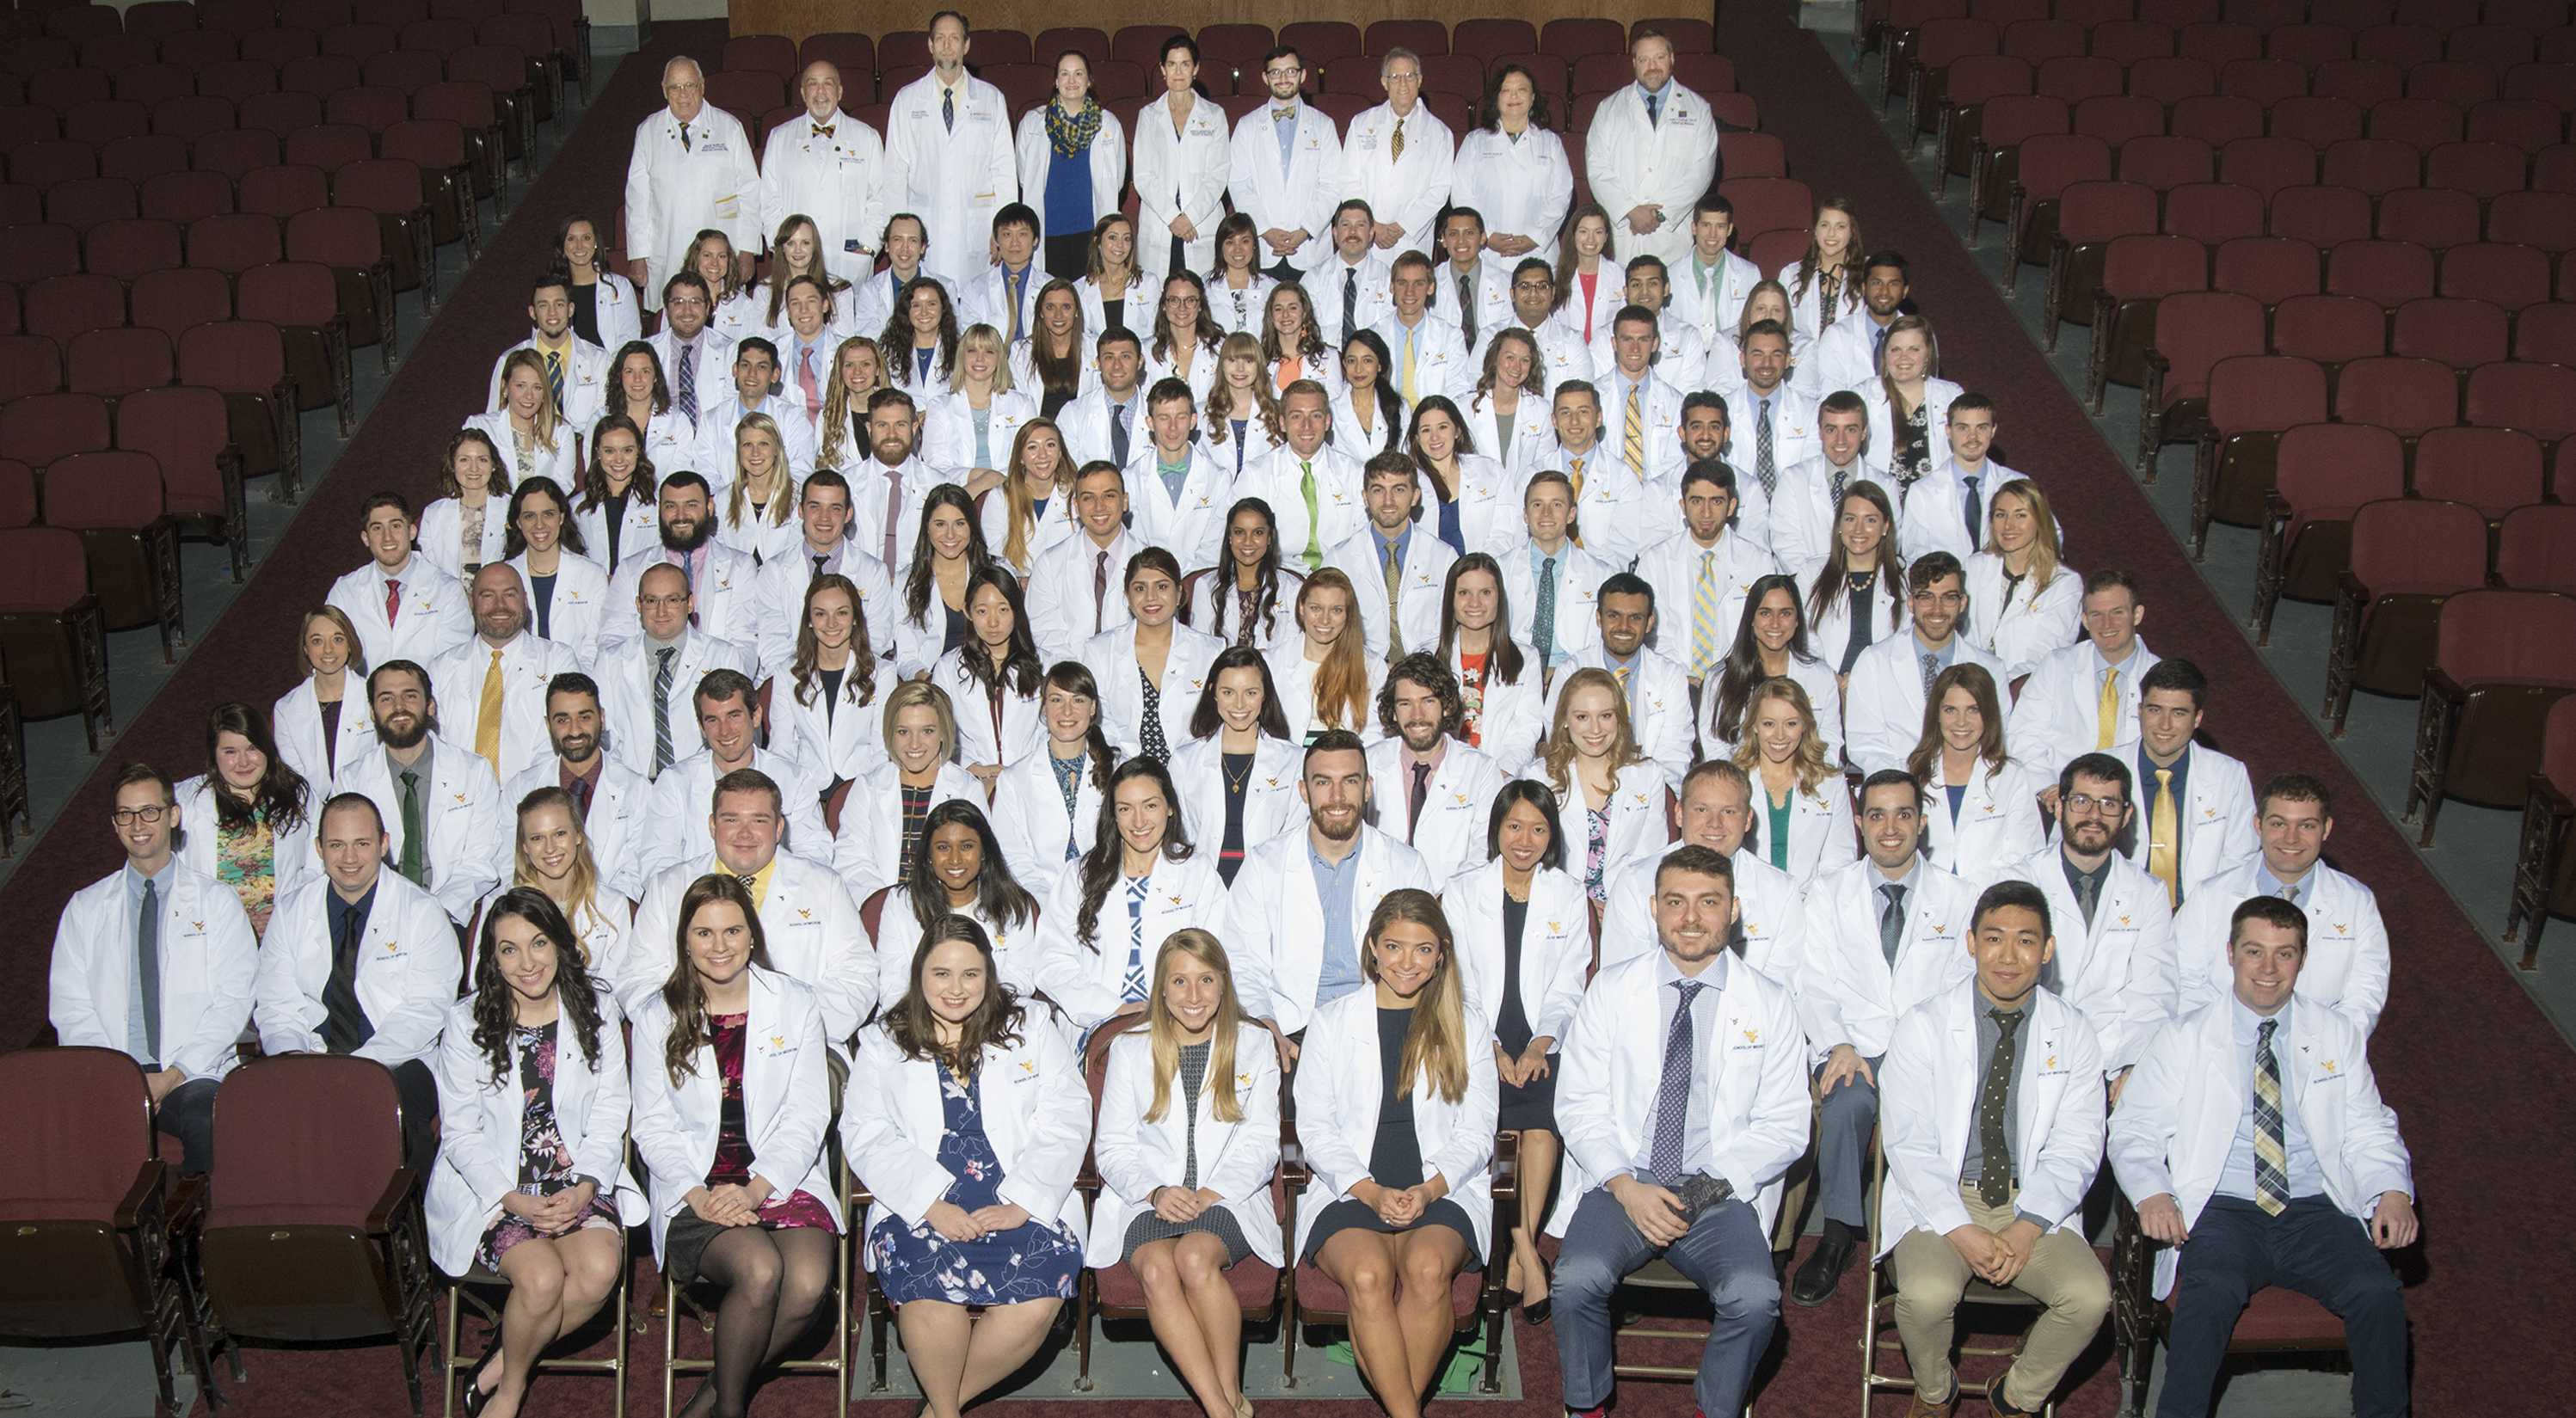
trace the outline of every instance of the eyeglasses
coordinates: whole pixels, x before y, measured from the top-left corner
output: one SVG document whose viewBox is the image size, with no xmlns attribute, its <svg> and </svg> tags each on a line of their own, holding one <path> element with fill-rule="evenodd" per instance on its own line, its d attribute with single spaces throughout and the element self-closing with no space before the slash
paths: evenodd
<svg viewBox="0 0 2576 1418">
<path fill-rule="evenodd" d="M 128 827 L 138 821 L 148 824 L 158 823 L 173 808 L 162 806 L 152 806 L 141 808 L 122 808 L 113 810 L 109 816 L 117 827 Z"/>
<path fill-rule="evenodd" d="M 1514 280 L 1512 289 L 1532 292 L 1551 291 L 1554 283 L 1547 280 L 1530 279 L 1526 280 Z"/>
<path fill-rule="evenodd" d="M 1935 594 L 1927 592 L 1915 594 L 1911 599 L 1917 603 L 1955 609 L 1964 606 L 1966 598 L 1964 592 L 1955 591 Z"/>
<path fill-rule="evenodd" d="M 2097 798 L 2090 795 L 2079 793 L 2066 796 L 2065 803 L 2070 815 L 2081 816 L 2097 814 L 2108 817 L 2117 817 L 2125 812 L 2129 804 L 2123 800 L 2114 798 Z"/>
</svg>

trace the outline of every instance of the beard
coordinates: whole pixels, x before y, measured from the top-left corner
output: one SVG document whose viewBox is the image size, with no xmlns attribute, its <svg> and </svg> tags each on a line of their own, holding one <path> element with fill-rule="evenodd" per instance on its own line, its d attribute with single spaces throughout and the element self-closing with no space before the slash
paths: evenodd
<svg viewBox="0 0 2576 1418">
<path fill-rule="evenodd" d="M 406 715 L 400 716 L 407 721 L 405 727 L 396 730 L 389 722 L 379 719 L 377 726 L 377 735 L 381 744 L 386 747 L 401 750 L 408 750 L 419 745 L 437 727 L 434 715 L 422 714 L 417 716 Z"/>
<path fill-rule="evenodd" d="M 694 552 L 707 544 L 714 532 L 713 519 L 709 518 L 690 523 L 688 533 L 676 533 L 669 523 L 663 523 L 660 528 L 660 539 L 664 548 L 671 551 Z"/>
<path fill-rule="evenodd" d="M 570 735 L 552 738 L 554 752 L 563 760 L 573 762 L 585 761 L 596 753 L 601 743 L 601 735 L 597 733 L 577 733 Z"/>
<path fill-rule="evenodd" d="M 1350 840 L 1356 836 L 1361 826 L 1360 814 L 1354 811 L 1337 820 L 1318 814 L 1312 815 L 1313 826 L 1328 840 L 1339 842 Z"/>
</svg>

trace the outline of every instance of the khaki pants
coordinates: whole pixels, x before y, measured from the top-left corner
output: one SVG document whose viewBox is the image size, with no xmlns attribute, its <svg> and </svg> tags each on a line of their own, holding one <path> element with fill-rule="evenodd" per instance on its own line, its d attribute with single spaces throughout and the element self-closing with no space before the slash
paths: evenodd
<svg viewBox="0 0 2576 1418">
<path fill-rule="evenodd" d="M 2107 1276 L 2085 1237 L 2072 1228 L 2042 1235 L 2012 1287 L 2045 1306 L 2002 1384 L 2005 1398 L 2016 1410 L 2035 1411 L 2051 1396 L 2067 1368 L 2092 1341 L 2108 1312 L 2110 1297 Z M 1956 1379 L 1951 1360 L 1955 1310 L 1974 1273 L 1945 1236 L 1917 1228 L 1899 1240 L 1890 1259 L 1898 1294 L 1893 1313 L 1919 1393 L 1931 1397 L 1955 1395 Z M 1974 1184 L 1962 1184 L 1959 1194 L 1975 1224 L 1999 1233 L 2016 1219 L 2012 1198 L 1999 1208 L 1984 1205 Z"/>
</svg>

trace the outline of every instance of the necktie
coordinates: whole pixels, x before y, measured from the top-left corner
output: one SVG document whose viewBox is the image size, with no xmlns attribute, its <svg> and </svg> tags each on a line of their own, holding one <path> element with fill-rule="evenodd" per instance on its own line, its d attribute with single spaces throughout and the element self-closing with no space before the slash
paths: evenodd
<svg viewBox="0 0 2576 1418">
<path fill-rule="evenodd" d="M 1663 96 L 1659 93 L 1651 92 L 1646 95 L 1646 104 L 1649 116 L 1650 128 L 1659 124 L 1660 112 L 1663 102 Z"/>
<path fill-rule="evenodd" d="M 424 822 L 418 789 L 418 772 L 407 770 L 399 775 L 401 780 L 400 815 L 404 838 L 400 853 L 399 869 L 402 876 L 417 886 L 428 887 Z"/>
<path fill-rule="evenodd" d="M 355 977 L 365 924 L 357 906 L 344 906 L 341 942 L 335 946 L 331 970 L 324 987 L 325 1023 L 325 1042 L 328 1052 L 344 1054 L 352 1052 L 370 1039 L 373 1030 L 355 993 Z"/>
<path fill-rule="evenodd" d="M 1756 423 L 1756 451 L 1755 472 L 1768 498 L 1776 491 L 1776 480 L 1774 432 L 1771 417 L 1771 397 L 1759 398 Z"/>
<path fill-rule="evenodd" d="M 1409 411 L 1418 401 L 1416 365 L 1416 331 L 1408 327 L 1405 332 L 1402 360 L 1402 377 L 1401 394 Z"/>
<path fill-rule="evenodd" d="M 1570 487 L 1573 499 L 1579 503 L 1585 482 L 1585 467 L 1586 459 L 1578 457 L 1571 460 L 1570 479 Z M 1581 545 L 1578 537 L 1577 544 Z"/>
<path fill-rule="evenodd" d="M 798 376 L 798 385 L 804 397 L 806 406 L 805 412 L 809 425 L 819 414 L 823 402 L 815 370 L 815 349 L 807 344 L 801 351 Z"/>
<path fill-rule="evenodd" d="M 161 1021 L 160 957 L 157 945 L 158 917 L 157 884 L 147 877 L 138 908 L 135 936 L 136 969 L 142 1004 L 142 1021 L 147 1053 L 151 1055 L 152 1065 L 157 1071 L 161 1054 L 159 1042 Z"/>
<path fill-rule="evenodd" d="M 1718 607 L 1718 593 L 1714 567 L 1715 550 L 1703 551 L 1694 593 L 1692 651 L 1692 675 L 1703 679 L 1715 670 L 1718 658 L 1716 646 Z"/>
<path fill-rule="evenodd" d="M 1648 1163 L 1658 1185 L 1670 1187 L 1682 1180 L 1684 1160 L 1683 1154 L 1691 1079 L 1695 1052 L 1695 1031 L 1691 1004 L 1704 983 L 1684 979 L 1673 984 L 1681 998 L 1666 1040 L 1656 1103 L 1656 1112 Z"/>
<path fill-rule="evenodd" d="M 2150 874 L 2164 883 L 2167 889 L 2169 906 L 2178 905 L 2181 892 L 2178 876 L 2179 832 L 2178 817 L 2172 786 L 2173 769 L 2158 768 L 2153 771 L 2157 790 L 2150 816 L 2148 869 Z"/>
<path fill-rule="evenodd" d="M 1936 653 L 1925 651 L 1918 651 L 1923 689 L 1926 696 L 1929 696 L 1932 686 L 1940 671 L 1939 657 Z"/>
<path fill-rule="evenodd" d="M 1830 505 L 1838 507 L 1849 483 L 1850 471 L 1846 468 L 1836 468 L 1830 477 Z"/>
<path fill-rule="evenodd" d="M 943 123 L 948 131 L 953 132 L 955 115 L 954 89 L 944 89 L 942 95 L 942 109 Z"/>
<path fill-rule="evenodd" d="M 2279 1216 L 2290 1200 L 2286 1166 L 2286 1152 L 2280 1076 L 2272 1041 L 2279 1020 L 2266 1018 L 2259 1026 L 2254 1084 L 2256 1203 L 2267 1215 Z"/>
<path fill-rule="evenodd" d="M 1708 308 L 1713 321 L 1717 314 L 1715 302 L 1714 278 L 1717 268 L 1715 263 L 1702 263 L 1694 256 L 1693 265 L 1696 281 L 1702 297 L 1703 304 Z"/>
<path fill-rule="evenodd" d="M 1472 273 L 1458 273 L 1456 277 L 1461 332 L 1465 342 L 1472 347 L 1477 339 L 1475 283 Z"/>
<path fill-rule="evenodd" d="M 1343 297 L 1342 328 L 1341 339 L 1346 344 L 1357 327 L 1356 322 L 1358 294 L 1356 281 L 1357 273 L 1356 267 L 1346 267 Z"/>
<path fill-rule="evenodd" d="M 386 594 L 385 607 L 386 619 L 389 627 L 396 623 L 400 604 L 401 582 L 389 579 L 386 583 Z"/>
<path fill-rule="evenodd" d="M 2294 906 L 2298 904 L 2297 900 L 2301 887 L 2296 884 L 2281 886 L 2279 893 L 2281 899 Z"/>
<path fill-rule="evenodd" d="M 1632 672 L 1634 667 L 1633 663 L 1614 667 L 1613 671 L 1616 684 L 1621 696 L 1629 704 L 1631 723 L 1638 717 L 1632 685 Z"/>
<path fill-rule="evenodd" d="M 1301 459 L 1301 492 L 1309 530 L 1309 539 L 1301 556 L 1310 571 L 1320 568 L 1323 554 L 1320 542 L 1320 521 L 1317 484 L 1313 473 L 1311 460 Z"/>
<path fill-rule="evenodd" d="M 814 124 L 812 128 L 812 137 L 816 139 L 829 140 L 834 136 L 837 124 Z"/>
<path fill-rule="evenodd" d="M 669 695 L 674 680 L 676 648 L 661 648 L 656 651 L 658 661 L 653 696 L 653 713 L 655 746 L 651 777 L 655 777 L 673 762 L 673 746 L 669 710 Z"/>
<path fill-rule="evenodd" d="M 2104 670 L 2104 677 L 2097 707 L 2097 750 L 2108 750 L 2115 744 L 2120 717 L 2121 701 L 2118 689 L 2118 671 L 2114 669 Z"/>
<path fill-rule="evenodd" d="M 2010 1199 L 2013 1167 L 2006 1135 L 2006 1106 L 2016 1066 L 2017 1030 L 2026 1012 L 1989 1009 L 1988 1015 L 1996 1024 L 2000 1033 L 1979 1094 L 1978 1123 L 1982 1162 L 1978 1188 L 1980 1199 L 1987 1207 L 2001 1207 Z"/>
<path fill-rule="evenodd" d="M 1102 550 L 1097 553 L 1093 581 L 1093 593 L 1095 609 L 1094 634 L 1098 634 L 1104 629 L 1105 607 L 1105 594 L 1108 582 L 1108 551 Z"/>
<path fill-rule="evenodd" d="M 1544 557 L 1540 571 L 1532 627 L 1533 642 L 1543 671 L 1554 662 L 1556 605 L 1556 579 L 1557 557 Z"/>
<path fill-rule="evenodd" d="M 1883 369 L 1883 348 L 1888 326 L 1875 323 L 1873 318 L 1872 334 L 1873 346 L 1873 369 Z"/>
<path fill-rule="evenodd" d="M 1140 664 L 1140 729 L 1139 740 L 1142 753 L 1158 762 L 1168 763 L 1170 754 L 1161 718 L 1159 687 Z"/>
<path fill-rule="evenodd" d="M 1625 403 L 1622 451 L 1622 457 L 1641 484 L 1645 479 L 1645 463 L 1641 383 L 1630 383 Z"/>
<path fill-rule="evenodd" d="M 1408 801 L 1408 822 L 1406 840 L 1410 845 L 1427 797 L 1427 781 L 1433 766 L 1429 762 L 1417 762 L 1412 765 Z"/>
<path fill-rule="evenodd" d="M 1978 476 L 1971 476 L 1963 479 L 1965 493 L 1964 504 L 1965 521 L 1971 550 L 1981 547 L 1985 540 L 1982 523 L 1983 513 Z"/>
<path fill-rule="evenodd" d="M 675 403 L 692 426 L 693 433 L 698 427 L 700 412 L 696 388 L 696 355 L 693 342 L 675 344 L 675 357 L 678 385 Z"/>
<path fill-rule="evenodd" d="M 1880 942 L 1884 959 L 1892 967 L 1901 940 L 1903 919 L 1903 899 L 1907 890 L 1903 885 L 1890 883 L 1879 886 L 1880 894 L 1886 899 L 1879 920 Z"/>
<path fill-rule="evenodd" d="M 1389 541 L 1386 545 L 1385 566 L 1384 570 L 1388 621 L 1388 660 L 1390 664 L 1404 654 L 1400 617 L 1400 596 L 1403 580 L 1401 545 L 1400 541 Z"/>
<path fill-rule="evenodd" d="M 1127 425 L 1128 409 L 1123 405 L 1111 405 L 1110 410 L 1113 460 L 1123 470 L 1127 465 L 1129 458 L 1129 433 Z"/>
<path fill-rule="evenodd" d="M 1400 162 L 1406 146 L 1406 136 L 1400 120 L 1393 132 L 1390 147 L 1391 161 Z"/>
<path fill-rule="evenodd" d="M 886 468 L 887 502 L 884 524 L 882 560 L 889 572 L 898 569 L 897 538 L 902 500 L 902 478 L 899 468 Z"/>
<path fill-rule="evenodd" d="M 819 554 L 810 556 L 813 563 L 812 576 L 818 577 L 824 573 L 826 564 L 830 559 L 829 554 Z"/>
<path fill-rule="evenodd" d="M 1129 1001 L 1142 1001 L 1148 997 L 1147 964 L 1143 956 L 1143 910 L 1150 881 L 1147 875 L 1126 878 L 1128 911 L 1131 930 L 1130 951 L 1124 974 L 1121 997 Z"/>
<path fill-rule="evenodd" d="M 1022 295 L 1028 275 L 1026 267 L 1015 275 L 1005 266 L 1003 276 L 1010 314 L 1009 321 L 1008 341 L 1016 344 L 1022 337 Z"/>
<path fill-rule="evenodd" d="M 494 769 L 496 780 L 499 776 L 501 725 L 504 696 L 503 651 L 494 650 L 480 694 L 474 750 Z"/>
<path fill-rule="evenodd" d="M 687 125 L 682 124 L 679 131 L 679 137 L 685 152 L 693 152 L 693 142 Z"/>
</svg>

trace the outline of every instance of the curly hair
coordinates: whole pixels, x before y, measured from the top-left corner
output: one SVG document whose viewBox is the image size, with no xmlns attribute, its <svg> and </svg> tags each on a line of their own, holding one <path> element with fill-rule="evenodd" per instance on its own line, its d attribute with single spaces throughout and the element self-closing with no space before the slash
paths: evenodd
<svg viewBox="0 0 2576 1418">
<path fill-rule="evenodd" d="M 560 1015 L 571 1024 L 586 1063 L 595 1070 L 600 1063 L 601 1016 L 593 983 L 570 925 L 553 900 L 535 887 L 520 886 L 503 891 L 484 912 L 474 970 L 471 1041 L 491 1064 L 491 1083 L 501 1086 L 514 1068 L 512 1036 L 516 1021 L 512 987 L 502 976 L 497 959 L 497 924 L 508 917 L 523 920 L 556 949 L 554 985 Z"/>
</svg>

